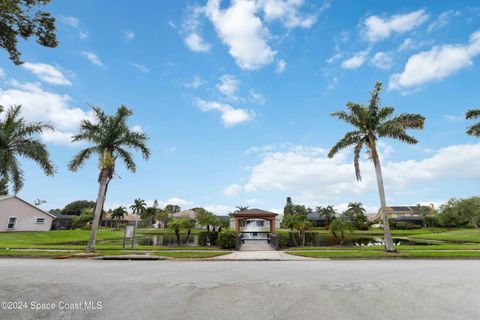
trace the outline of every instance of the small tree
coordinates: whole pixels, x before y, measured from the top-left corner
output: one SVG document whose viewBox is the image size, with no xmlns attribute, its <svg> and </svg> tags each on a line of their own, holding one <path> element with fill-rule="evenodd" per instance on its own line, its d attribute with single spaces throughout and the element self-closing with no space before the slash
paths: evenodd
<svg viewBox="0 0 480 320">
<path fill-rule="evenodd" d="M 358 202 L 350 202 L 347 209 L 343 214 L 343 216 L 348 217 L 351 222 L 353 227 L 358 229 L 367 226 L 368 219 L 366 215 L 365 216 L 366 209 L 364 208 L 362 203 Z"/>
<path fill-rule="evenodd" d="M 329 205 L 325 207 L 318 206 L 316 209 L 316 212 L 322 220 L 323 218 L 325 222 L 325 225 L 329 225 L 334 218 L 335 218 L 336 212 L 333 205 Z"/>
<path fill-rule="evenodd" d="M 345 233 L 350 233 L 353 231 L 353 227 L 351 223 L 338 218 L 334 219 L 330 225 L 330 234 L 331 234 L 338 240 L 340 235 L 340 245 L 344 245 L 343 244 L 345 240 Z"/>
<path fill-rule="evenodd" d="M 119 226 L 119 221 L 124 218 L 125 214 L 127 214 L 127 209 L 123 206 L 121 206 L 113 210 L 110 216 L 111 216 L 112 222 L 115 220 L 116 220 L 116 227 L 118 230 Z"/>
</svg>

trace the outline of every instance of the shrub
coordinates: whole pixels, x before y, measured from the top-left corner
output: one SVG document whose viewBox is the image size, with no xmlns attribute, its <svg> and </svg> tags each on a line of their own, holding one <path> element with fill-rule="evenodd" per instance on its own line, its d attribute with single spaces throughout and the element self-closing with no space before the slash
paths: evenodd
<svg viewBox="0 0 480 320">
<path fill-rule="evenodd" d="M 369 230 L 369 228 L 368 224 L 362 224 L 358 226 L 357 229 L 360 230 Z"/>
<path fill-rule="evenodd" d="M 208 243 L 210 243 L 210 246 L 216 246 L 217 244 L 218 236 L 218 232 L 212 232 L 202 231 L 198 233 L 198 245 L 201 246 L 207 246 Z"/>
<path fill-rule="evenodd" d="M 236 239 L 237 235 L 236 232 L 232 231 L 223 231 L 218 234 L 218 246 L 219 246 L 223 249 L 235 249 L 236 245 Z"/>
<path fill-rule="evenodd" d="M 289 246 L 290 244 L 290 233 L 288 232 L 276 232 L 278 243 L 279 248 L 284 248 Z"/>
<path fill-rule="evenodd" d="M 398 222 L 395 224 L 395 228 L 400 230 L 404 230 L 407 229 L 407 223 L 405 222 Z"/>
</svg>

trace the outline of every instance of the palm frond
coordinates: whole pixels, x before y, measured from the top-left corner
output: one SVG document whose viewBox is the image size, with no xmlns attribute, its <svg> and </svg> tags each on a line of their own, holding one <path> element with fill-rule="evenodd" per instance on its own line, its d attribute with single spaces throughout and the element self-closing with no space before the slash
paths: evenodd
<svg viewBox="0 0 480 320">
<path fill-rule="evenodd" d="M 480 116 L 480 109 L 471 109 L 467 111 L 465 117 L 467 120 L 479 118 Z"/>
<path fill-rule="evenodd" d="M 467 134 L 473 136 L 480 137 L 480 123 L 478 123 L 476 124 L 471 126 L 467 128 Z"/>
<path fill-rule="evenodd" d="M 91 155 L 98 151 L 97 147 L 95 146 L 93 147 L 85 148 L 75 155 L 73 159 L 70 161 L 69 165 L 69 169 L 74 172 L 84 165 L 85 162 L 89 159 Z"/>
<path fill-rule="evenodd" d="M 328 157 L 331 158 L 337 153 L 341 150 L 357 143 L 362 139 L 361 133 L 358 131 L 351 131 L 353 132 L 348 132 L 341 140 L 336 143 L 328 153 Z"/>
</svg>

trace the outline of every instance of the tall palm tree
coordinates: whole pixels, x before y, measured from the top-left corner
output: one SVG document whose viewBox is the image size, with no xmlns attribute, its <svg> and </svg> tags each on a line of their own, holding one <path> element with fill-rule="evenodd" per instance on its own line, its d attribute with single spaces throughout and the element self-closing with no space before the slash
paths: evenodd
<svg viewBox="0 0 480 320">
<path fill-rule="evenodd" d="M 340 111 L 332 113 L 332 116 L 346 122 L 354 127 L 354 131 L 349 132 L 333 146 L 327 156 L 331 158 L 342 149 L 352 146 L 354 147 L 354 164 L 356 177 L 359 182 L 361 178 L 359 158 L 363 147 L 367 148 L 369 157 L 373 162 L 376 174 L 377 185 L 379 194 L 383 221 L 385 240 L 385 251 L 390 252 L 395 252 L 387 216 L 385 194 L 381 166 L 377 148 L 377 139 L 386 137 L 395 139 L 410 144 L 415 144 L 418 142 L 414 137 L 407 134 L 405 129 L 423 129 L 425 118 L 419 114 L 414 114 L 404 113 L 393 117 L 394 107 L 381 107 L 380 102 L 380 94 L 382 90 L 382 83 L 377 82 L 372 92 L 368 105 L 364 105 L 350 102 L 346 104 L 348 111 Z"/>
<path fill-rule="evenodd" d="M 124 206 L 120 206 L 112 211 L 111 216 L 111 221 L 116 220 L 116 226 L 117 230 L 119 226 L 119 221 L 124 218 L 125 214 L 127 214 L 127 210 Z"/>
<path fill-rule="evenodd" d="M 47 130 L 53 130 L 53 127 L 46 123 L 42 122 L 33 122 L 29 123 L 20 117 L 21 111 L 21 106 L 11 106 L 6 112 L 4 116 L 1 114 L 5 112 L 4 106 L 0 106 L 0 187 L 1 193 L 8 194 L 8 185 L 11 184 L 15 194 L 19 192 L 24 184 L 24 178 L 22 169 L 19 161 L 19 157 L 27 158 L 32 160 L 38 164 L 47 176 L 52 176 L 55 172 L 54 166 L 50 159 L 48 151 L 45 144 L 35 137 Z"/>
<path fill-rule="evenodd" d="M 141 217 L 146 208 L 146 204 L 145 200 L 141 199 L 142 198 L 138 198 L 134 200 L 134 204 L 130 206 L 131 211 L 132 209 L 133 214 L 135 214 Z"/>
<path fill-rule="evenodd" d="M 480 123 L 477 123 L 467 128 L 467 134 L 473 136 L 480 137 Z M 467 111 L 465 116 L 467 120 L 471 120 L 475 119 L 480 118 L 480 109 L 471 109 Z"/>
<path fill-rule="evenodd" d="M 148 159 L 150 155 L 150 151 L 147 145 L 148 138 L 146 134 L 142 132 L 131 130 L 127 124 L 127 119 L 132 115 L 132 111 L 125 106 L 121 106 L 114 115 L 107 115 L 100 107 L 93 107 L 95 121 L 83 120 L 80 127 L 80 132 L 73 137 L 72 141 L 77 142 L 84 141 L 92 145 L 80 151 L 72 160 L 69 165 L 70 170 L 76 172 L 94 154 L 98 156 L 100 171 L 98 179 L 99 185 L 99 189 L 95 209 L 93 225 L 86 251 L 93 252 L 95 248 L 96 235 L 99 223 L 101 212 L 105 201 L 108 185 L 114 175 L 116 160 L 119 159 L 124 163 L 127 169 L 132 172 L 136 172 L 136 165 L 131 154 L 128 149 L 140 150 L 144 159 Z"/>
</svg>

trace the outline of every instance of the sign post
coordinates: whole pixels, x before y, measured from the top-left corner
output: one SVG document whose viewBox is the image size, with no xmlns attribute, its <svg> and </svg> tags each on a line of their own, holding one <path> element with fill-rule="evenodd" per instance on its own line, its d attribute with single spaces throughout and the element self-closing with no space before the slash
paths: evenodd
<svg viewBox="0 0 480 320">
<path fill-rule="evenodd" d="M 127 237 L 129 239 L 131 239 L 131 248 L 133 248 L 135 239 L 135 233 L 137 224 L 136 220 L 134 224 L 127 224 L 125 227 L 124 237 L 123 242 L 123 248 L 125 248 L 126 241 Z"/>
</svg>

